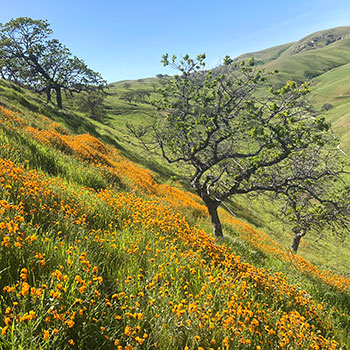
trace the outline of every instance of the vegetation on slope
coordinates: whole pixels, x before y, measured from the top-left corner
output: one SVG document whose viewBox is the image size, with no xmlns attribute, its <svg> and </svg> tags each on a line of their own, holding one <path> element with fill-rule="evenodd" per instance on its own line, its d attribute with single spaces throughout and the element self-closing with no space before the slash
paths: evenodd
<svg viewBox="0 0 350 350">
<path fill-rule="evenodd" d="M 342 26 L 313 33 L 307 36 L 292 44 L 287 50 L 283 52 L 282 56 L 288 56 L 297 54 L 303 52 L 316 49 L 325 47 L 343 39 L 350 37 L 350 26 Z"/>
<path fill-rule="evenodd" d="M 276 60 L 270 62 L 266 65 L 266 69 L 270 70 L 271 68 L 278 69 L 280 73 L 275 83 L 275 84 L 291 79 L 301 82 L 312 79 L 330 70 L 348 63 L 350 59 L 350 38 L 345 38 L 345 39 L 337 41 L 327 46 L 318 49 L 303 51 L 298 54 L 290 56 L 282 56 Z"/>
<path fill-rule="evenodd" d="M 63 127 L 45 117 L 18 114 L 1 107 L 0 120 L 0 184 L 1 298 L 1 348 L 6 349 L 18 348 L 69 349 L 236 349 L 290 348 L 337 349 L 349 336 L 350 322 L 345 310 L 349 306 L 348 293 L 350 282 L 347 278 L 321 271 L 297 255 L 299 271 L 290 276 L 302 284 L 292 286 L 283 274 L 272 271 L 270 253 L 277 254 L 282 261 L 291 261 L 287 252 L 265 235 L 225 214 L 225 224 L 237 238 L 220 246 L 203 230 L 193 225 L 207 219 L 205 212 L 195 196 L 172 186 L 157 183 L 150 172 L 125 159 L 116 149 L 87 134 L 73 136 Z M 251 241 L 244 252 L 265 267 L 256 268 L 235 254 L 235 249 L 244 251 L 242 236 Z M 326 288 L 333 305 L 323 302 Z"/>
<path fill-rule="evenodd" d="M 350 64 L 349 63 L 334 69 L 314 79 L 313 86 L 312 100 L 318 108 L 326 107 L 328 109 L 326 113 L 328 120 L 331 121 L 333 128 L 339 136 L 341 140 L 341 148 L 349 153 L 350 149 L 350 116 L 349 112 L 350 94 L 350 90 L 348 84 L 350 73 Z"/>
<path fill-rule="evenodd" d="M 133 139 L 126 137 L 125 121 L 132 120 L 139 124 L 151 109 L 147 100 L 129 103 L 119 97 L 130 90 L 147 90 L 154 98 L 163 78 L 147 80 L 112 84 L 106 104 L 108 112 L 105 125 L 85 118 L 77 112 L 57 111 L 49 105 L 44 105 L 39 97 L 17 86 L 0 80 L 1 107 L 0 118 L 0 348 L 7 349 L 197 349 L 320 349 L 345 348 L 350 339 L 349 297 L 350 279 L 316 265 L 300 256 L 292 254 L 272 238 L 282 227 L 264 233 L 222 211 L 224 230 L 227 236 L 222 244 L 216 243 L 209 234 L 207 213 L 195 195 L 163 182 L 177 171 L 157 164 L 157 160 L 148 160 L 139 155 Z M 334 122 L 346 123 L 346 89 L 342 82 L 336 90 L 331 86 L 346 70 L 345 64 L 315 78 L 314 99 L 321 109 L 325 101 L 335 106 L 327 112 Z M 245 208 L 234 202 L 235 209 L 260 225 L 260 219 L 252 214 L 252 201 L 246 201 Z M 340 247 L 330 241 L 325 249 L 339 253 L 337 259 L 346 256 L 346 243 Z M 157 170 L 156 175 L 128 160 L 124 154 Z M 319 247 L 308 243 L 302 253 Z M 344 91 L 344 99 L 338 98 L 338 90 Z M 346 260 L 338 265 L 346 270 Z M 259 210 L 259 204 L 254 204 L 254 211 Z M 344 131 L 342 141 L 347 137 Z"/>
<path fill-rule="evenodd" d="M 265 64 L 278 59 L 286 58 L 311 51 L 324 48 L 342 40 L 350 37 L 350 26 L 344 26 L 325 30 L 313 33 L 299 40 L 300 41 L 285 44 L 255 52 L 246 53 L 237 57 L 237 61 L 249 59 L 252 56 L 254 56 L 258 64 Z"/>
<path fill-rule="evenodd" d="M 255 58 L 257 64 L 262 65 L 260 64 L 265 64 L 276 59 L 280 57 L 283 52 L 293 45 L 293 43 L 289 43 L 287 44 L 279 45 L 274 47 L 255 52 L 250 52 L 239 56 L 234 60 L 238 62 L 239 62 L 243 60 L 247 60 L 251 57 Z"/>
</svg>

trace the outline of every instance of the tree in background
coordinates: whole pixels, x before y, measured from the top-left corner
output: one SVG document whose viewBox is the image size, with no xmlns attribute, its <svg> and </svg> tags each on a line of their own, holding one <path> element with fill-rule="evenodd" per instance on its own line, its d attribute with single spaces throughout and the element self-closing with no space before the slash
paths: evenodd
<svg viewBox="0 0 350 350">
<path fill-rule="evenodd" d="M 139 90 L 130 90 L 126 91 L 120 96 L 120 100 L 122 100 L 127 101 L 131 106 L 132 102 L 137 103 L 135 102 L 142 103 L 148 103 L 147 98 L 148 98 L 152 95 L 151 94 L 148 90 L 137 89 Z"/>
<path fill-rule="evenodd" d="M 291 159 L 289 168 L 278 168 L 274 176 L 280 182 L 279 178 L 284 177 L 286 172 L 290 172 L 289 177 L 297 179 L 292 183 L 286 183 L 286 185 L 281 187 L 281 191 L 277 191 L 270 196 L 275 201 L 276 201 L 281 209 L 281 217 L 291 225 L 293 233 L 293 237 L 291 248 L 294 252 L 298 251 L 301 238 L 311 231 L 318 232 L 322 238 L 326 231 L 342 237 L 349 228 L 350 220 L 350 189 L 343 180 L 343 176 L 345 172 L 345 165 L 342 161 L 342 156 L 338 149 L 326 149 L 323 147 L 316 147 L 312 150 L 308 150 L 297 157 Z"/>
<path fill-rule="evenodd" d="M 159 149 L 163 157 L 170 163 L 181 164 L 191 185 L 206 205 L 212 223 L 215 237 L 223 237 L 222 228 L 217 209 L 228 198 L 239 195 L 259 195 L 265 193 L 286 193 L 287 189 L 298 188 L 300 192 L 306 194 L 316 188 L 320 177 L 325 180 L 335 180 L 344 170 L 334 157 L 330 166 L 317 173 L 318 167 L 302 173 L 293 172 L 293 164 L 298 163 L 301 168 L 307 165 L 311 154 L 320 148 L 318 163 L 322 164 L 327 154 L 326 149 L 335 149 L 335 140 L 329 132 L 329 126 L 323 117 L 318 116 L 304 97 L 311 91 L 308 84 L 298 85 L 291 81 L 277 91 L 267 85 L 269 73 L 254 68 L 254 59 L 250 59 L 247 63 L 236 64 L 227 56 L 224 61 L 224 66 L 212 71 L 204 71 L 205 63 L 205 54 L 199 55 L 195 60 L 186 55 L 179 61 L 174 55 L 171 59 L 166 53 L 162 61 L 165 66 L 170 65 L 179 72 L 162 91 L 162 98 L 157 105 L 158 110 L 150 125 L 141 128 L 129 127 L 148 150 Z"/>
<path fill-rule="evenodd" d="M 140 90 L 140 89 L 135 92 L 135 96 L 136 100 L 140 103 L 147 103 L 147 98 L 149 98 L 151 94 L 150 93 L 149 91 L 145 90 Z"/>
<path fill-rule="evenodd" d="M 135 95 L 134 91 L 128 91 L 124 92 L 120 97 L 120 101 L 121 100 L 127 101 L 131 106 L 132 103 L 135 99 Z"/>
<path fill-rule="evenodd" d="M 333 188 L 332 190 L 329 189 L 319 197 L 312 194 L 303 192 L 296 189 L 287 191 L 285 205 L 282 211 L 285 217 L 292 225 L 293 237 L 291 248 L 296 254 L 298 250 L 301 239 L 310 231 L 318 232 L 322 238 L 325 232 L 331 232 L 339 237 L 343 237 L 344 233 L 349 230 L 350 217 L 349 196 L 350 188 L 345 186 L 342 190 Z"/>
<path fill-rule="evenodd" d="M 22 17 L 12 20 L 0 27 L 0 50 L 2 54 L 1 67 L 2 77 L 31 88 L 38 92 L 45 92 L 47 97 L 47 102 L 51 102 L 51 94 L 54 90 L 58 108 L 62 108 L 62 90 L 72 93 L 76 92 L 96 90 L 104 88 L 106 83 L 102 78 L 100 74 L 93 71 L 80 59 L 72 55 L 68 48 L 67 48 L 57 40 L 49 38 L 52 33 L 49 24 L 46 20 L 35 20 L 25 17 Z"/>
<path fill-rule="evenodd" d="M 78 95 L 74 102 L 80 111 L 89 113 L 89 117 L 95 120 L 99 121 L 103 121 L 104 117 L 104 107 L 103 103 L 105 99 L 105 93 L 101 91 L 93 91 L 89 92 L 84 92 Z"/>
</svg>

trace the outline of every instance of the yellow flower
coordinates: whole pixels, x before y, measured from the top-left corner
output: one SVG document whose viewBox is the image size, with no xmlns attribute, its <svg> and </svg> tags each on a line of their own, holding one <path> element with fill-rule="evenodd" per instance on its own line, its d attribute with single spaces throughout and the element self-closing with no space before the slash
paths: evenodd
<svg viewBox="0 0 350 350">
<path fill-rule="evenodd" d="M 2 328 L 1 335 L 5 335 L 8 329 L 8 326 L 6 326 Z"/>
<path fill-rule="evenodd" d="M 130 335 L 131 333 L 131 327 L 127 326 L 126 325 L 124 332 L 125 335 Z"/>
<path fill-rule="evenodd" d="M 75 324 L 74 321 L 70 320 L 67 320 L 65 323 L 67 324 L 69 328 L 72 328 L 74 325 Z"/>
<path fill-rule="evenodd" d="M 50 336 L 50 334 L 48 330 L 44 330 L 43 333 L 44 333 L 43 338 L 45 340 L 47 340 Z"/>
</svg>

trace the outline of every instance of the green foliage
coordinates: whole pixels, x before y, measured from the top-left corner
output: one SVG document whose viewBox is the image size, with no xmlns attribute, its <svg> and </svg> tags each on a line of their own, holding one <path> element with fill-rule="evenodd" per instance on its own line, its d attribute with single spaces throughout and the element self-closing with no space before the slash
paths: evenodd
<svg viewBox="0 0 350 350">
<path fill-rule="evenodd" d="M 62 89 L 72 92 L 79 92 L 84 90 L 104 88 L 105 83 L 100 74 L 93 71 L 80 59 L 72 55 L 68 48 L 55 39 L 49 39 L 52 31 L 49 27 L 49 23 L 45 20 L 35 20 L 25 17 L 21 17 L 12 20 L 0 27 L 0 49 L 3 54 L 2 63 L 2 73 L 5 78 L 28 86 L 37 91 L 45 92 L 47 96 L 47 102 L 51 102 L 51 90 L 55 91 L 57 104 L 58 108 L 62 108 L 62 102 L 61 91 Z"/>
<path fill-rule="evenodd" d="M 334 164 L 327 163 L 326 167 L 309 168 L 308 172 L 294 172 L 296 163 L 300 169 L 307 168 L 311 157 L 316 153 L 320 164 L 326 163 L 329 153 L 317 151 L 334 147 L 335 141 L 328 132 L 329 126 L 324 117 L 319 117 L 304 97 L 310 93 L 310 83 L 298 84 L 294 81 L 289 81 L 279 89 L 267 86 L 267 79 L 270 74 L 254 67 L 254 58 L 249 59 L 246 64 L 243 60 L 238 67 L 231 58 L 226 56 L 224 60 L 225 70 L 203 71 L 205 55 L 198 55 L 195 60 L 186 55 L 179 61 L 175 55 L 170 59 L 166 53 L 162 59 L 163 65 L 170 65 L 179 71 L 182 75 L 175 75 L 173 80 L 161 90 L 162 97 L 156 105 L 160 112 L 148 127 L 137 130 L 131 128 L 135 136 L 142 138 L 143 145 L 157 145 L 165 159 L 170 163 L 178 163 L 186 165 L 188 181 L 205 203 L 211 216 L 215 235 L 222 236 L 220 224 L 216 211 L 218 206 L 231 196 L 245 194 L 278 193 L 288 193 L 291 188 L 297 187 L 300 192 L 317 196 L 316 191 L 318 181 L 329 181 L 344 171 L 338 169 L 336 157 L 332 157 Z"/>
<path fill-rule="evenodd" d="M 81 93 L 76 97 L 75 102 L 79 110 L 83 112 L 87 112 L 89 117 L 95 120 L 103 121 L 104 117 L 104 107 L 103 103 L 105 99 L 104 93 L 100 91 L 90 91 L 92 92 Z"/>
</svg>

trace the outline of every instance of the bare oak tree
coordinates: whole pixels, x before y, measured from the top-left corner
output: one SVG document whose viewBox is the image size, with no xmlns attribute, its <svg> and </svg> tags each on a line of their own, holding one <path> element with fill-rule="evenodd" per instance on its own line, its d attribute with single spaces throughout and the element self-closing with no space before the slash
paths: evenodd
<svg viewBox="0 0 350 350">
<path fill-rule="evenodd" d="M 279 190 L 271 195 L 272 199 L 279 203 L 281 210 L 282 218 L 292 226 L 293 238 L 291 248 L 294 252 L 298 251 L 301 238 L 311 231 L 319 234 L 322 238 L 327 231 L 341 237 L 348 231 L 350 222 L 350 189 L 344 180 L 344 176 L 346 165 L 343 160 L 343 155 L 333 144 L 333 148 L 316 147 L 312 150 L 308 149 L 296 158 L 290 160 L 290 166 L 287 168 L 277 168 L 274 177 L 277 178 L 285 177 L 286 172 L 290 172 L 289 177 L 297 179 L 292 182 L 286 182 Z"/>
<path fill-rule="evenodd" d="M 246 194 L 281 193 L 298 184 L 303 184 L 299 191 L 307 191 L 308 183 L 318 182 L 313 172 L 307 173 L 301 178 L 291 169 L 297 160 L 302 168 L 310 159 L 306 155 L 316 150 L 334 147 L 333 137 L 329 133 L 329 127 L 324 118 L 318 115 L 308 103 L 305 97 L 311 91 L 308 83 L 299 86 L 293 81 L 287 82 L 285 86 L 276 90 L 268 85 L 268 78 L 270 74 L 254 67 L 254 59 L 236 64 L 227 56 L 224 61 L 224 65 L 215 70 L 205 71 L 205 54 L 199 55 L 194 60 L 187 55 L 179 60 L 174 55 L 171 59 L 166 53 L 162 61 L 165 66 L 169 65 L 180 71 L 162 91 L 162 97 L 156 104 L 157 110 L 149 125 L 137 129 L 129 126 L 133 133 L 139 137 L 145 147 L 150 150 L 157 148 L 169 163 L 179 163 L 182 169 L 186 169 L 189 182 L 206 205 L 212 223 L 215 236 L 222 237 L 223 233 L 217 209 L 229 197 Z M 328 178 L 337 177 L 330 173 Z"/>
</svg>

